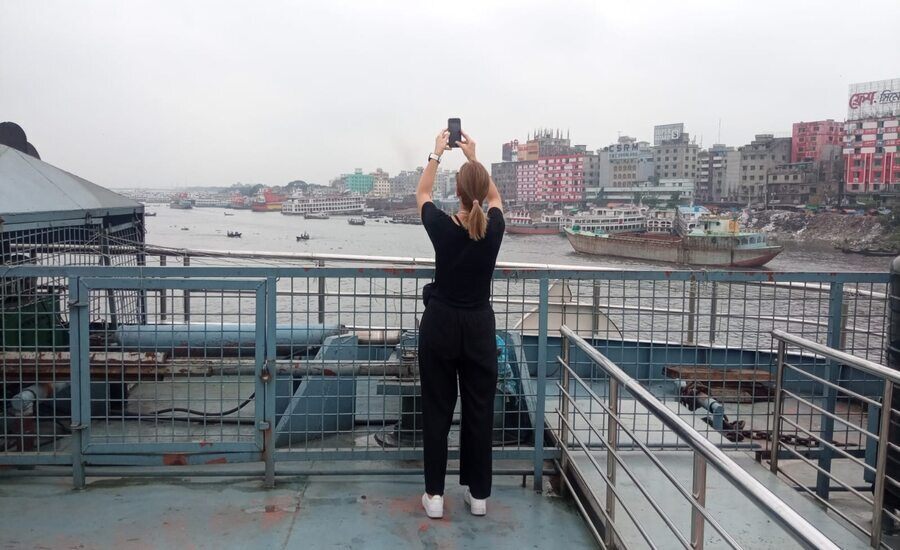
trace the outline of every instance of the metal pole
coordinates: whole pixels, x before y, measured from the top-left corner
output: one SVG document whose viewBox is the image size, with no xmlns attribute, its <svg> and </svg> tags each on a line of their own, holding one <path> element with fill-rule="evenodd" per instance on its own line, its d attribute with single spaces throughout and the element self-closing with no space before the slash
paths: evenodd
<svg viewBox="0 0 900 550">
<path fill-rule="evenodd" d="M 190 323 L 190 291 L 187 289 L 183 289 L 183 309 L 184 323 Z M 183 259 L 183 263 L 184 267 L 190 267 L 190 256 L 185 255 Z"/>
<path fill-rule="evenodd" d="M 888 444 L 888 435 L 890 430 L 892 410 L 893 390 L 893 381 L 885 380 L 884 392 L 883 396 L 880 423 L 875 476 L 873 502 L 871 546 L 875 548 L 880 548 L 882 533 L 882 524 L 884 516 L 884 499 Z"/>
<path fill-rule="evenodd" d="M 843 283 L 839 282 L 830 283 L 827 337 L 827 345 L 833 349 L 837 350 L 840 344 L 841 330 L 841 315 L 844 292 Z M 829 446 L 823 445 L 818 458 L 818 465 L 819 469 L 816 474 L 816 495 L 824 501 L 829 500 L 833 451 Z M 833 442 L 834 430 L 834 417 L 837 400 L 837 390 L 830 386 L 825 386 L 823 393 L 824 400 L 823 407 L 828 414 L 822 412 L 820 424 L 820 436 L 824 441 Z M 827 378 L 831 383 L 837 385 L 841 378 L 842 365 L 830 359 L 826 368 Z"/>
<path fill-rule="evenodd" d="M 779 340 L 777 356 L 775 397 L 772 432 L 772 440 L 770 452 L 770 470 L 777 475 L 778 467 L 778 459 L 781 425 L 781 419 L 783 412 L 783 396 L 782 392 L 783 386 L 784 360 L 786 345 L 785 341 Z"/>
<path fill-rule="evenodd" d="M 693 344 L 695 341 L 695 318 L 697 311 L 696 305 L 697 291 L 697 285 L 696 281 L 692 280 L 689 283 L 688 309 L 689 308 L 688 316 L 687 339 L 687 344 Z"/>
<path fill-rule="evenodd" d="M 159 305 L 158 309 L 159 313 L 160 321 L 165 321 L 167 317 L 167 291 L 164 289 L 159 289 Z M 167 262 L 167 256 L 163 255 L 160 255 L 159 264 L 161 267 L 165 267 Z"/>
<path fill-rule="evenodd" d="M 849 308 L 847 302 L 842 301 L 841 308 L 840 330 L 839 349 L 842 351 L 846 350 L 847 338 L 847 334 L 848 312 Z"/>
<path fill-rule="evenodd" d="M 546 381 L 547 361 L 549 282 L 547 278 L 540 278 L 539 283 L 539 324 L 537 370 L 537 383 L 536 408 L 534 418 L 534 449 L 533 466 L 534 470 L 533 489 L 538 492 L 542 491 L 543 454 L 545 415 Z"/>
<path fill-rule="evenodd" d="M 318 322 L 324 324 L 325 316 L 325 302 L 326 282 L 324 276 L 320 276 L 318 279 Z M 325 260 L 318 260 L 317 264 L 320 268 L 325 266 Z"/>
<path fill-rule="evenodd" d="M 615 516 L 615 494 L 612 488 L 616 483 L 616 470 L 617 463 L 615 458 L 617 446 L 618 424 L 617 424 L 619 384 L 618 380 L 609 376 L 609 388 L 607 422 L 607 440 L 609 447 L 607 451 L 607 477 L 606 500 L 606 512 L 610 522 L 614 524 Z M 607 536 L 606 547 L 613 547 L 613 529 L 606 529 Z"/>
<path fill-rule="evenodd" d="M 715 342 L 717 323 L 717 292 L 718 282 L 714 281 L 713 280 L 711 288 L 710 316 L 709 335 L 709 343 L 712 344 Z"/>
<path fill-rule="evenodd" d="M 598 336 L 599 328 L 600 310 L 599 312 L 600 294 L 600 289 L 598 281 L 594 280 L 592 284 L 592 338 L 596 338 Z"/>
<path fill-rule="evenodd" d="M 695 450 L 693 453 L 693 466 L 692 495 L 697 505 L 705 508 L 706 486 L 707 478 L 706 474 L 707 466 L 705 458 Z M 704 538 L 705 518 L 696 505 L 692 506 L 691 525 L 691 546 L 696 550 L 702 550 L 704 546 Z"/>
<path fill-rule="evenodd" d="M 107 267 L 111 266 L 111 260 L 109 242 L 109 228 L 104 228 L 101 233 L 101 249 L 100 264 Z M 110 328 L 115 329 L 118 325 L 117 307 L 115 299 L 115 291 L 111 289 L 106 290 L 107 298 L 107 304 L 109 316 L 109 323 Z"/>
<path fill-rule="evenodd" d="M 564 392 L 560 394 L 561 406 L 561 418 L 559 431 L 560 433 L 560 445 L 568 450 L 569 444 L 568 422 L 569 412 L 569 399 L 568 395 L 572 395 L 569 388 L 570 382 L 569 370 L 570 366 L 570 345 L 567 337 L 561 336 L 561 343 L 562 349 L 561 356 L 563 363 L 561 377 L 561 384 Z M 560 460 L 561 470 L 561 475 L 565 476 L 568 469 L 568 453 L 564 452 Z M 560 493 L 564 496 L 566 489 L 566 484 L 564 483 L 560 485 Z"/>
</svg>

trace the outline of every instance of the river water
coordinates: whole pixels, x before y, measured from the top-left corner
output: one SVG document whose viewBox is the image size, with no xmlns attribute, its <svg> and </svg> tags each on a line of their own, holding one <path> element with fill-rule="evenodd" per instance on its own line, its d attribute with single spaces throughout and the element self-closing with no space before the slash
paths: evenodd
<svg viewBox="0 0 900 550">
<path fill-rule="evenodd" d="M 334 217 L 328 220 L 306 220 L 301 216 L 288 216 L 277 213 L 259 213 L 243 210 L 226 210 L 218 208 L 172 209 L 165 205 L 148 205 L 147 210 L 158 215 L 147 218 L 147 243 L 171 247 L 253 251 L 326 253 L 418 257 L 434 257 L 431 245 L 422 226 L 394 224 L 368 219 L 365 226 L 349 226 L 346 216 Z M 499 261 L 526 262 L 635 269 L 671 269 L 672 265 L 635 260 L 584 255 L 575 252 L 563 236 L 547 235 L 505 235 Z M 838 271 L 888 271 L 891 258 L 845 254 L 827 247 L 785 243 L 786 250 L 765 267 L 770 270 L 827 272 Z M 227 238 L 226 231 L 241 231 L 242 239 Z M 311 240 L 297 242 L 295 236 L 305 232 L 309 233 Z"/>
</svg>

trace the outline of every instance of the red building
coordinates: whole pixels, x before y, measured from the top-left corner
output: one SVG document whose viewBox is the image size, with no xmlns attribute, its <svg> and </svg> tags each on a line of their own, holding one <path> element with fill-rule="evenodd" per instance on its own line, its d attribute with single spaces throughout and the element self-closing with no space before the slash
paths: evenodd
<svg viewBox="0 0 900 550">
<path fill-rule="evenodd" d="M 900 191 L 900 158 L 897 151 L 900 146 L 900 78 L 889 80 L 854 84 L 850 86 L 847 121 L 844 126 L 844 174 L 847 193 L 876 193 Z"/>
<path fill-rule="evenodd" d="M 537 160 L 521 161 L 515 163 L 516 169 L 516 174 L 515 178 L 516 186 L 516 200 L 521 203 L 532 203 L 537 202 Z"/>
<path fill-rule="evenodd" d="M 582 201 L 584 196 L 584 154 L 565 155 L 539 158 L 537 162 L 537 185 L 534 202 L 545 203 L 549 202 L 556 203 L 576 203 Z M 518 198 L 522 199 L 521 193 Z"/>
<path fill-rule="evenodd" d="M 791 158 L 791 163 L 821 161 L 830 159 L 836 148 L 840 147 L 843 141 L 844 131 L 843 123 L 828 119 L 828 120 L 808 122 L 793 123 Z"/>
</svg>

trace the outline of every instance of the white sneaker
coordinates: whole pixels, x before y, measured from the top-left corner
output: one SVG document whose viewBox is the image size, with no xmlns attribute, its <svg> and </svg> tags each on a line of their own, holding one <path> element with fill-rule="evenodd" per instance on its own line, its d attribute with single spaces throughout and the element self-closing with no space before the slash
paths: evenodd
<svg viewBox="0 0 900 550">
<path fill-rule="evenodd" d="M 482 516 L 486 515 L 486 507 L 487 499 L 477 499 L 472 496 L 468 488 L 467 487 L 464 498 L 465 503 L 469 506 L 471 514 L 477 516 Z"/>
<path fill-rule="evenodd" d="M 436 495 L 430 498 L 427 493 L 424 493 L 422 497 L 422 504 L 428 517 L 434 519 L 441 519 L 443 516 L 443 497 L 439 495 Z"/>
</svg>

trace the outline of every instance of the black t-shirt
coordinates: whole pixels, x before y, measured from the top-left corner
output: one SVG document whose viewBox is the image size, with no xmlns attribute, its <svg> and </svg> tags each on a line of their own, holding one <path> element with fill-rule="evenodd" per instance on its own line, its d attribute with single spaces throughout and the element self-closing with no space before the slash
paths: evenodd
<svg viewBox="0 0 900 550">
<path fill-rule="evenodd" d="M 473 240 L 469 237 L 467 229 L 457 224 L 446 214 L 429 201 L 424 204 L 421 211 L 422 221 L 435 250 L 436 261 L 435 286 L 432 296 L 451 306 L 465 308 L 477 308 L 489 305 L 492 276 L 505 228 L 505 223 L 502 211 L 495 207 L 489 209 L 487 216 L 487 230 L 484 238 L 478 241 Z"/>
</svg>

